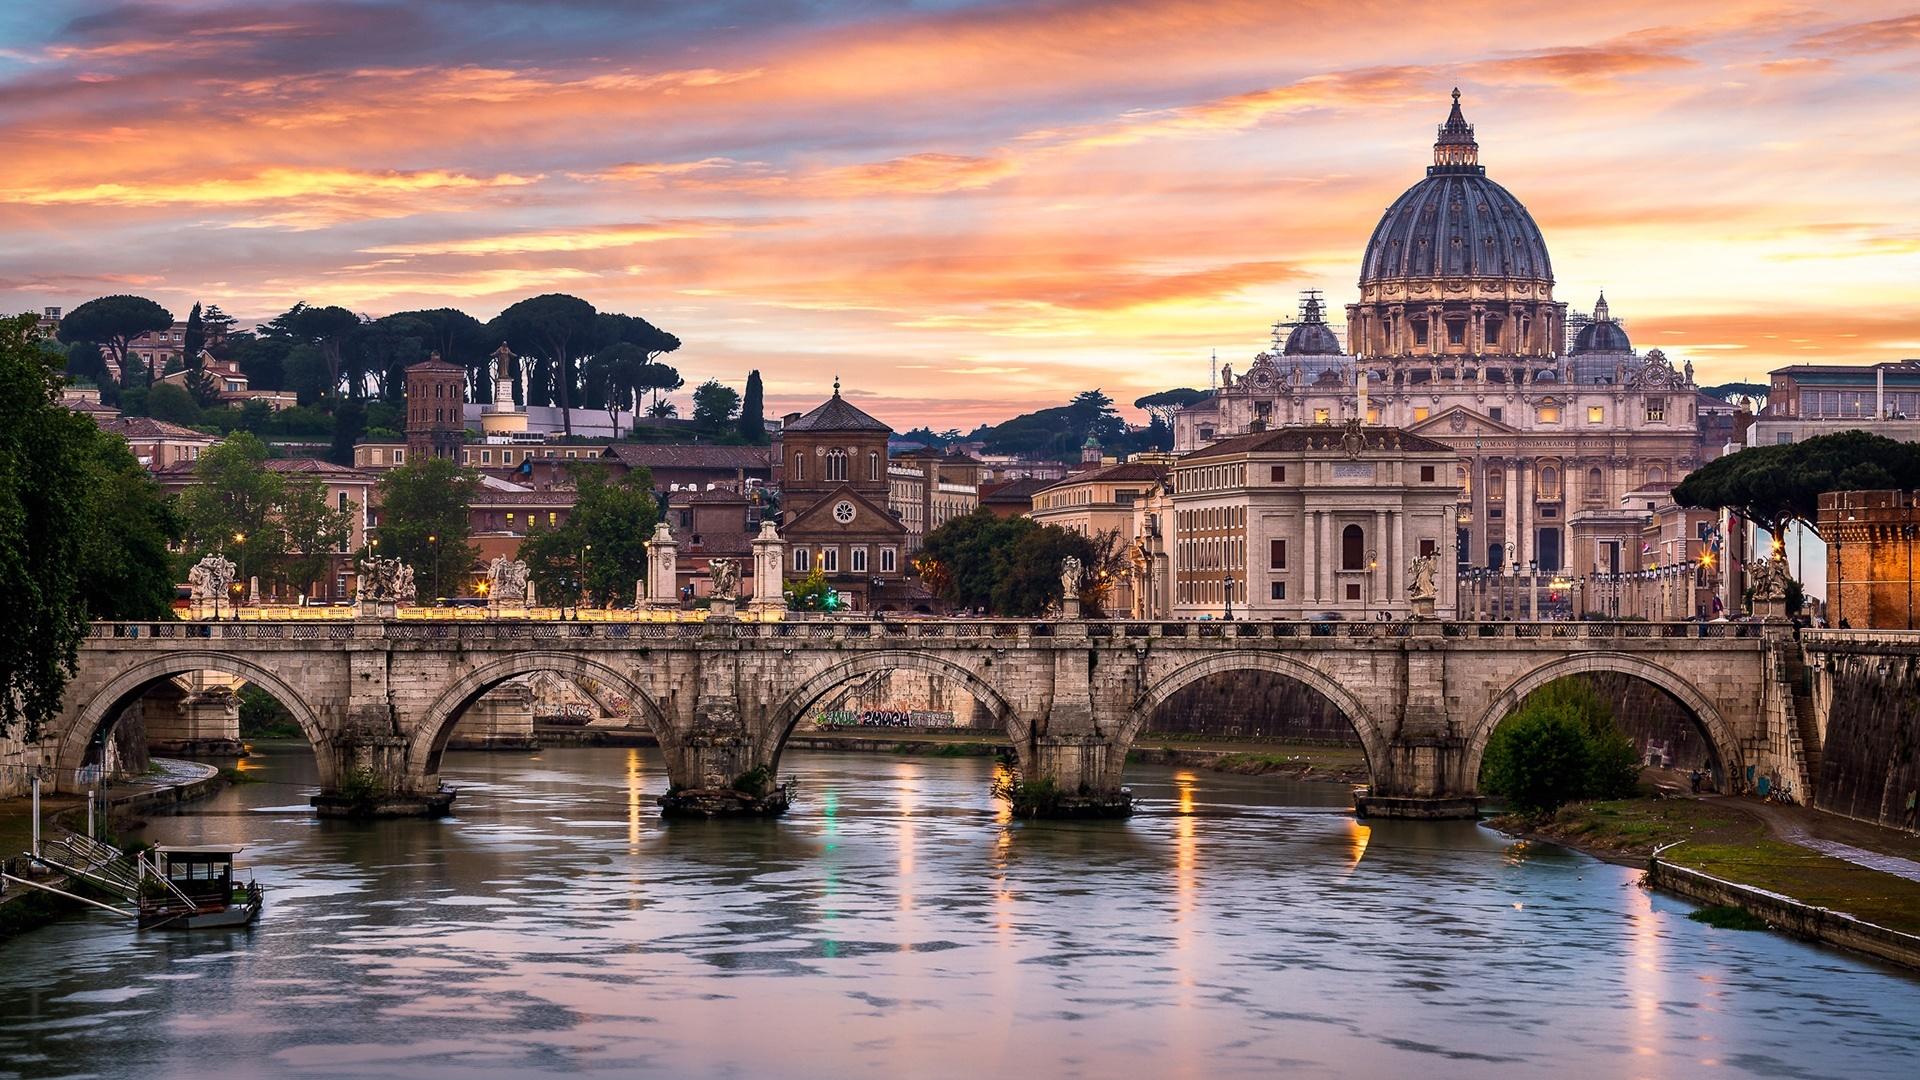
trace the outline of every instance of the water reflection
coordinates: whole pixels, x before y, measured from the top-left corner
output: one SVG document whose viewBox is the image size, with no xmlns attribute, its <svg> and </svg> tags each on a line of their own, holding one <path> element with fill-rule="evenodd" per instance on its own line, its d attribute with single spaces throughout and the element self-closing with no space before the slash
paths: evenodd
<svg viewBox="0 0 1920 1080">
<path fill-rule="evenodd" d="M 1684 919 L 1685 905 L 1639 891 L 1632 872 L 1542 846 L 1522 850 L 1468 823 L 1358 823 L 1343 811 L 1346 789 L 1193 772 L 1129 771 L 1144 809 L 1128 824 L 1015 822 L 988 795 L 992 761 L 788 755 L 803 801 L 779 824 L 661 822 L 649 798 L 665 787 L 656 757 L 621 749 L 446 755 L 448 777 L 463 789 L 454 820 L 358 826 L 317 822 L 303 809 L 309 759 L 269 747 L 260 775 L 185 816 L 156 820 L 160 840 L 243 842 L 270 891 L 268 915 L 250 933 L 140 936 L 100 915 L 41 930 L 0 950 L 0 1067 L 37 1075 L 522 1076 L 526 1074 L 851 1077 L 1021 1075 L 1604 1076 L 1910 1076 L 1920 1065 L 1916 982 L 1780 937 L 1713 930 Z"/>
</svg>

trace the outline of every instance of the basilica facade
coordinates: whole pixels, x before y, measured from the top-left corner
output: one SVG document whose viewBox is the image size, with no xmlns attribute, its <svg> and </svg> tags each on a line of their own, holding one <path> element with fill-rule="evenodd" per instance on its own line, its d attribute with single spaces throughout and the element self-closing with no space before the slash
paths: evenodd
<svg viewBox="0 0 1920 1080">
<path fill-rule="evenodd" d="M 1626 517 L 1720 449 L 1701 435 L 1701 403 L 1690 365 L 1677 370 L 1659 350 L 1637 351 L 1601 296 L 1590 319 L 1570 334 L 1567 305 L 1555 299 L 1553 269 L 1544 235 L 1524 205 L 1485 173 L 1473 126 L 1465 121 L 1456 90 L 1451 113 L 1439 129 L 1432 164 L 1383 214 L 1361 257 L 1357 302 L 1347 305 L 1345 348 L 1316 293 L 1306 296 L 1298 321 L 1277 326 L 1273 345 L 1241 372 L 1223 368 L 1214 394 L 1175 414 L 1175 451 L 1186 454 L 1241 435 L 1300 426 L 1359 424 L 1402 430 L 1452 449 L 1459 494 L 1450 554 L 1460 569 L 1579 575 L 1637 569 L 1639 551 Z"/>
</svg>

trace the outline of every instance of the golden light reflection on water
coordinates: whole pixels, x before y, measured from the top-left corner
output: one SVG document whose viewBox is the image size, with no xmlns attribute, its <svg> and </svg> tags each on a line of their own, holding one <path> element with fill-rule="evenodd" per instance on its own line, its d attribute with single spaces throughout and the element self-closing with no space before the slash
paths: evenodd
<svg viewBox="0 0 1920 1080">
<path fill-rule="evenodd" d="M 909 763 L 901 762 L 895 768 L 895 788 L 899 817 L 897 866 L 899 883 L 899 906 L 902 913 L 910 913 L 914 905 L 913 878 L 915 866 L 915 822 L 913 816 L 916 803 L 915 790 L 920 778 L 920 771 Z M 903 941 L 902 950 L 910 950 L 910 945 Z"/>
<path fill-rule="evenodd" d="M 641 802 L 644 789 L 644 779 L 642 773 L 642 758 L 637 748 L 629 748 L 626 761 L 626 774 L 629 854 L 638 854 L 640 842 Z"/>
<path fill-rule="evenodd" d="M 1372 828 L 1356 819 L 1347 818 L 1349 847 L 1350 869 L 1357 869 L 1365 854 L 1371 836 Z"/>
<path fill-rule="evenodd" d="M 1007 884 L 1008 860 L 1013 837 L 1013 811 L 1009 800 L 995 798 L 993 802 L 995 809 L 995 821 L 999 828 L 998 836 L 991 854 L 990 861 L 995 884 L 994 901 L 996 934 L 1001 948 L 1009 948 L 1013 943 L 1012 927 L 1013 897 Z M 992 785 L 996 790 L 1011 781 L 1012 771 L 1004 760 L 996 759 L 993 768 Z"/>
<path fill-rule="evenodd" d="M 1191 990 L 1195 984 L 1192 963 L 1193 916 L 1197 906 L 1197 873 L 1198 851 L 1195 788 L 1198 777 L 1188 770 L 1174 773 L 1178 815 L 1175 822 L 1175 937 L 1174 959 L 1182 989 Z M 1180 999 L 1181 1007 L 1188 1007 L 1193 1003 L 1185 994 Z"/>
</svg>

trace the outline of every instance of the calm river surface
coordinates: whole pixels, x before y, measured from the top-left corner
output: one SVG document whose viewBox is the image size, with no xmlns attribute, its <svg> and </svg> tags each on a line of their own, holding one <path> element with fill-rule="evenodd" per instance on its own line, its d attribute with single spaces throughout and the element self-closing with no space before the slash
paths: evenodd
<svg viewBox="0 0 1920 1080">
<path fill-rule="evenodd" d="M 1920 1076 L 1920 982 L 1851 957 L 1766 934 L 1715 930 L 1684 918 L 1689 906 L 1640 891 L 1633 872 L 1556 849 L 1516 845 L 1470 823 L 1356 823 L 1341 788 L 1140 767 L 1129 774 L 1144 811 L 1125 824 L 1008 824 L 988 795 L 991 761 L 789 754 L 784 767 L 802 779 L 801 802 L 780 823 L 662 823 L 652 800 L 666 785 L 653 752 L 586 748 L 527 755 L 447 754 L 444 774 L 461 789 L 455 819 L 356 826 L 315 821 L 303 803 L 313 774 L 306 750 L 272 745 L 252 762 L 270 782 L 241 786 L 149 827 L 159 841 L 244 843 L 269 902 L 251 931 L 137 934 L 105 914 L 74 919 L 0 946 L 0 1075 L 147 1077 L 488 1077 L 664 1074 L 687 1077 L 1491 1077 Z"/>
</svg>

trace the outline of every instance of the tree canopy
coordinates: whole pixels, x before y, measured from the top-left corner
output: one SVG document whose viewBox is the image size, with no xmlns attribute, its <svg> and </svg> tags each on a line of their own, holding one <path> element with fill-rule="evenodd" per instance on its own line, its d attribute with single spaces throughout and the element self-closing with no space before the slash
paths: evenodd
<svg viewBox="0 0 1920 1080">
<path fill-rule="evenodd" d="M 763 445 L 771 440 L 765 426 L 762 378 L 758 369 L 753 369 L 748 375 L 737 424 L 742 439 L 749 445 Z"/>
<path fill-rule="evenodd" d="M 62 343 L 91 342 L 107 350 L 125 376 L 127 369 L 126 351 L 130 341 L 146 333 L 167 330 L 173 325 L 173 317 L 167 309 L 147 298 L 130 295 L 112 295 L 85 302 L 66 314 L 59 324 L 57 335 Z"/>
<path fill-rule="evenodd" d="M 7 598 L 0 605 L 0 733 L 22 724 L 29 741 L 37 736 L 41 723 L 57 715 L 86 625 L 81 575 L 88 514 L 89 465 L 98 431 L 91 421 L 57 405 L 60 380 L 37 343 L 32 316 L 0 320 L 0 415 L 7 419 L 0 427 L 0 596 Z"/>
<path fill-rule="evenodd" d="M 1067 405 L 1020 415 L 996 425 L 980 427 L 971 437 L 983 441 L 989 453 L 1036 454 L 1065 458 L 1075 456 L 1090 435 L 1108 450 L 1128 449 L 1129 434 L 1111 399 L 1098 389 L 1078 393 Z"/>
<path fill-rule="evenodd" d="M 387 471 L 378 482 L 380 522 L 372 554 L 401 560 L 414 569 L 416 585 L 423 599 L 440 595 L 457 596 L 477 553 L 471 543 L 470 502 L 479 485 L 479 475 L 445 458 L 424 458 Z"/>
<path fill-rule="evenodd" d="M 1621 798 L 1634 794 L 1640 765 L 1636 745 L 1616 725 L 1611 707 L 1582 679 L 1572 677 L 1555 680 L 1533 692 L 1493 733 L 1482 760 L 1482 789 L 1505 798 L 1513 809 L 1524 814 L 1543 814 L 1573 800 Z"/>
<path fill-rule="evenodd" d="M 1055 526 L 1038 524 L 1028 517 L 1000 518 L 984 508 L 953 519 L 927 535 L 915 564 L 927 587 L 947 603 L 963 609 L 979 609 L 1001 617 L 1030 617 L 1040 615 L 1062 602 L 1061 566 L 1067 556 L 1077 557 L 1093 574 L 1080 594 L 1089 614 L 1100 614 L 1105 591 L 1100 569 L 1106 561 L 1111 538 L 1092 538 Z"/>
<path fill-rule="evenodd" d="M 535 356 L 539 361 L 530 380 L 529 404 L 557 403 L 563 410 L 572 408 L 576 360 L 594 350 L 596 330 L 604 325 L 596 322 L 596 311 L 588 301 L 567 294 L 549 293 L 517 302 L 500 313 L 487 328 L 502 339 L 518 354 Z M 570 415 L 563 413 L 563 426 L 566 436 L 572 437 Z"/>
<path fill-rule="evenodd" d="M 1211 396 L 1211 392 L 1188 388 L 1174 388 L 1138 398 L 1133 402 L 1134 406 L 1147 412 L 1151 418 L 1171 428 L 1175 411 Z"/>
<path fill-rule="evenodd" d="M 694 409 L 692 420 L 710 432 L 717 434 L 727 430 L 731 425 L 740 405 L 739 392 L 713 379 L 709 379 L 693 392 Z"/>
<path fill-rule="evenodd" d="M 615 481 L 602 464 L 581 462 L 570 467 L 578 496 L 566 523 L 552 528 L 534 528 L 518 550 L 541 596 L 566 603 L 586 602 L 599 607 L 627 606 L 635 594 L 636 583 L 644 580 L 647 560 L 645 546 L 658 519 L 649 470 L 633 469 Z"/>
<path fill-rule="evenodd" d="M 1688 474 L 1672 491 L 1674 500 L 1682 506 L 1732 511 L 1778 537 L 1795 520 L 1817 530 L 1818 496 L 1831 491 L 1866 489 L 1920 488 L 1920 447 L 1856 430 L 1815 437 L 1796 443 L 1751 447 L 1717 459 Z"/>
<path fill-rule="evenodd" d="M 251 433 L 239 430 L 203 453 L 195 469 L 197 483 L 183 492 L 178 501 L 190 560 L 211 552 L 221 552 L 235 561 L 243 578 L 258 576 L 270 583 L 287 586 L 303 595 L 311 595 L 315 581 L 321 580 L 333 556 L 351 535 L 348 514 L 327 504 L 325 485 L 316 476 L 275 472 L 266 467 L 267 446 Z"/>
</svg>

